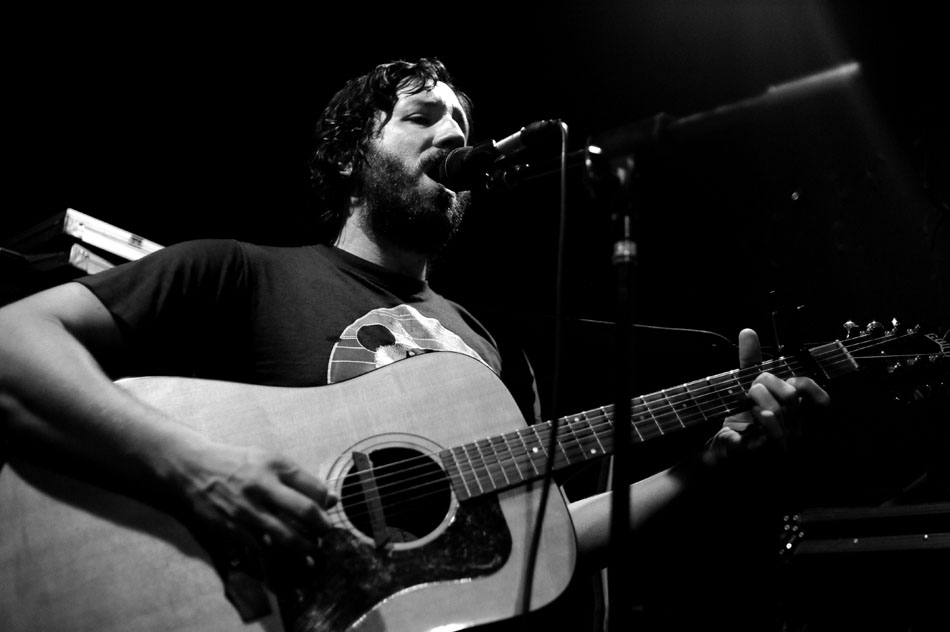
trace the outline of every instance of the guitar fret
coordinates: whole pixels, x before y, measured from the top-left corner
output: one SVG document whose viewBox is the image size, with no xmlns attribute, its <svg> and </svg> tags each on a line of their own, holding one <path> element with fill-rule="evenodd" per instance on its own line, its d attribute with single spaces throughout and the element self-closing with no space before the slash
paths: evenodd
<svg viewBox="0 0 950 632">
<path fill-rule="evenodd" d="M 545 469 L 545 464 L 547 451 L 537 432 L 537 426 L 531 426 L 523 430 L 526 432 L 522 437 L 526 444 L 526 453 L 535 471 L 535 476 L 540 475 Z"/>
<path fill-rule="evenodd" d="M 538 471 L 531 458 L 530 450 L 524 438 L 524 434 L 529 428 L 523 428 L 514 433 L 518 438 L 523 449 L 522 454 L 526 459 L 532 470 L 534 470 L 533 475 L 534 476 L 538 475 Z M 524 477 L 524 481 L 528 479 L 528 477 Z"/>
<path fill-rule="evenodd" d="M 505 480 L 505 486 L 511 485 L 512 481 L 517 481 L 522 479 L 521 473 L 517 469 L 517 464 L 511 456 L 511 452 L 507 442 L 506 437 L 497 435 L 488 439 L 496 459 L 496 463 Z M 507 456 L 503 455 L 502 450 L 507 452 Z M 516 471 L 511 471 L 513 465 Z"/>
<path fill-rule="evenodd" d="M 465 455 L 472 467 L 472 471 L 474 478 L 479 490 L 479 494 L 485 493 L 485 486 L 482 484 L 485 477 L 479 469 L 479 465 L 483 471 L 485 466 L 481 459 L 477 446 L 470 444 L 466 444 L 463 448 Z"/>
<path fill-rule="evenodd" d="M 481 482 L 477 467 L 478 467 L 478 461 L 472 459 L 472 455 L 470 450 L 470 446 L 464 445 L 460 447 L 468 467 L 469 476 L 468 480 L 471 488 L 472 488 L 472 495 L 476 496 L 485 492 Z"/>
<path fill-rule="evenodd" d="M 648 440 L 664 434 L 662 429 L 653 416 L 649 408 L 642 398 L 634 398 L 631 410 L 631 419 L 634 425 L 638 430 L 641 440 Z M 641 429 L 638 425 L 643 426 Z"/>
<path fill-rule="evenodd" d="M 560 419 L 559 425 L 561 436 L 569 432 L 572 438 L 565 441 L 558 440 L 558 442 L 566 456 L 568 463 L 579 461 L 586 460 L 587 456 L 585 452 L 580 438 L 575 431 L 572 421 L 567 418 Z"/>
<path fill-rule="evenodd" d="M 730 387 L 728 393 L 739 402 L 744 402 L 748 397 L 748 391 L 751 386 L 752 380 L 748 376 L 745 380 L 741 379 L 742 372 L 739 369 L 728 372 L 734 383 L 734 387 Z"/>
<path fill-rule="evenodd" d="M 709 394 L 712 388 L 707 379 L 704 379 L 685 384 L 684 387 L 694 409 L 697 410 L 702 417 L 702 421 L 709 421 L 710 417 L 706 414 L 709 404 Z"/>
<path fill-rule="evenodd" d="M 471 464 L 464 452 L 464 448 L 458 446 L 449 450 L 455 465 L 454 469 L 465 493 L 463 499 L 474 497 L 473 490 L 473 486 L 469 484 L 470 479 L 474 481 L 474 473 L 472 469 Z M 467 466 L 460 461 L 459 456 L 460 451 Z M 456 492 L 461 498 L 460 489 L 456 484 Z"/>
<path fill-rule="evenodd" d="M 713 387 L 713 391 L 719 399 L 721 403 L 722 410 L 719 416 L 725 416 L 741 408 L 741 404 L 746 400 L 746 390 L 737 379 L 738 369 L 727 373 L 720 374 L 716 376 L 711 376 L 708 380 Z"/>
<path fill-rule="evenodd" d="M 535 433 L 538 437 L 541 444 L 543 453 L 548 457 L 547 447 L 550 443 L 552 437 L 553 425 L 549 423 L 545 424 L 540 424 L 533 426 Z M 553 456 L 555 468 L 571 462 L 568 457 L 561 442 L 557 439 L 555 442 Z M 558 433 L 563 432 L 562 424 L 558 423 Z M 543 473 L 547 463 L 540 469 Z"/>
<path fill-rule="evenodd" d="M 669 431 L 683 426 L 682 422 L 677 418 L 676 413 L 669 405 L 664 393 L 662 392 L 650 394 L 643 397 L 645 404 L 649 409 L 657 424 L 661 429 L 664 434 Z"/>
<path fill-rule="evenodd" d="M 510 457 L 510 461 L 513 465 L 517 474 L 518 479 L 522 481 L 527 480 L 528 475 L 522 468 L 520 464 L 524 455 L 523 452 L 516 453 L 515 449 L 512 448 L 511 438 L 516 438 L 524 448 L 524 443 L 518 432 L 514 432 L 505 435 L 505 445 L 508 451 Z"/>
<path fill-rule="evenodd" d="M 763 370 L 767 371 L 783 379 L 787 379 L 795 375 L 789 364 L 787 359 L 783 356 L 768 363 L 768 365 Z"/>
<path fill-rule="evenodd" d="M 782 355 L 775 363 L 781 367 L 776 367 L 774 374 L 781 378 L 786 380 L 800 374 L 793 368 L 789 359 Z M 751 386 L 751 380 L 749 385 Z"/>
<path fill-rule="evenodd" d="M 578 416 L 575 416 L 572 428 L 577 439 L 578 444 L 585 459 L 589 459 L 603 454 L 603 450 L 597 437 L 594 432 L 586 413 L 582 413 Z"/>
<path fill-rule="evenodd" d="M 693 403 L 685 387 L 682 385 L 663 390 L 662 392 L 671 410 L 676 417 L 682 428 L 686 428 L 689 420 L 690 409 Z"/>
<path fill-rule="evenodd" d="M 560 439 L 561 435 L 564 431 L 565 424 L 560 419 L 557 426 L 557 431 L 558 435 L 555 438 L 556 449 L 560 449 L 560 454 L 562 455 L 564 464 L 571 464 L 571 459 L 567 452 L 563 443 Z M 552 426 L 548 426 L 547 430 L 548 436 L 546 439 L 550 439 L 550 434 L 554 431 Z M 559 465 L 556 454 L 555 456 L 555 466 Z"/>
<path fill-rule="evenodd" d="M 500 485 L 496 480 L 497 464 L 498 459 L 490 443 L 487 439 L 479 439 L 474 444 L 476 449 L 481 459 L 491 489 L 496 490 L 500 487 L 504 486 L 506 481 L 502 480 Z"/>
<path fill-rule="evenodd" d="M 600 434 L 594 426 L 587 411 L 583 415 L 586 422 L 588 424 L 589 430 L 596 442 L 601 454 L 607 455 L 609 453 L 605 448 L 602 441 L 600 439 Z M 609 419 L 604 411 L 605 419 Z M 599 409 L 603 412 L 603 406 Z"/>
<path fill-rule="evenodd" d="M 477 442 L 478 447 L 482 450 L 486 465 L 486 469 L 492 482 L 493 489 L 499 489 L 508 486 L 510 482 L 502 460 L 490 438 L 486 438 Z"/>
<path fill-rule="evenodd" d="M 518 460 L 511 448 L 511 444 L 508 440 L 512 433 L 497 436 L 494 441 L 495 445 L 495 451 L 499 456 L 499 460 L 506 479 L 510 481 L 524 481 L 524 475 L 518 465 Z M 500 444 L 506 455 L 502 456 L 498 449 Z"/>
<path fill-rule="evenodd" d="M 464 494 L 467 498 L 468 492 L 465 488 L 464 481 L 461 476 L 459 471 L 458 464 L 451 449 L 446 449 L 439 453 L 440 458 L 444 469 L 448 477 L 453 488 L 460 497 Z"/>
<path fill-rule="evenodd" d="M 710 385 L 711 389 L 711 394 L 714 395 L 719 404 L 716 405 L 715 416 L 720 417 L 726 414 L 729 409 L 728 402 L 723 398 L 721 385 L 723 377 L 719 376 L 711 377 L 706 380 Z"/>
<path fill-rule="evenodd" d="M 530 480 L 534 474 L 533 473 L 534 467 L 528 454 L 527 446 L 522 435 L 523 428 L 511 433 L 512 439 L 518 441 L 513 446 L 511 450 L 518 470 L 521 475 L 521 479 L 524 481 Z"/>
</svg>

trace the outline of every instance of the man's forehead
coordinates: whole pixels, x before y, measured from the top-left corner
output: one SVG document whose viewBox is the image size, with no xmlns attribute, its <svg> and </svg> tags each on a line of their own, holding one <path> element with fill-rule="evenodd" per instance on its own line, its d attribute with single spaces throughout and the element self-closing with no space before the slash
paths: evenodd
<svg viewBox="0 0 950 632">
<path fill-rule="evenodd" d="M 469 125 L 468 116 L 457 94 L 444 82 L 439 81 L 431 88 L 413 93 L 408 89 L 402 89 L 397 92 L 397 102 L 396 107 L 413 105 L 417 104 L 444 107 L 451 110 L 453 117 L 464 123 L 464 127 L 467 131 Z"/>
</svg>

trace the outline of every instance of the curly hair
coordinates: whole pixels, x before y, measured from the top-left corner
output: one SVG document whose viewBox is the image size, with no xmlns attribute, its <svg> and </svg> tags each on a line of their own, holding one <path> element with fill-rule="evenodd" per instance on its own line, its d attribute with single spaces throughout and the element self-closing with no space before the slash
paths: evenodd
<svg viewBox="0 0 950 632">
<path fill-rule="evenodd" d="M 347 203 L 365 163 L 370 141 L 376 132 L 378 112 L 383 112 L 388 120 L 397 101 L 397 94 L 405 89 L 414 94 L 430 89 L 439 81 L 449 86 L 459 98 L 471 125 L 473 104 L 467 95 L 456 87 L 451 76 L 441 61 L 434 58 L 422 58 L 415 61 L 400 60 L 378 65 L 368 73 L 350 80 L 332 98 L 324 110 L 315 127 L 314 139 L 316 146 L 309 159 L 312 186 L 318 212 L 317 222 L 318 240 L 333 242 L 339 234 L 347 218 Z M 342 173 L 347 166 L 352 167 L 349 174 Z"/>
</svg>

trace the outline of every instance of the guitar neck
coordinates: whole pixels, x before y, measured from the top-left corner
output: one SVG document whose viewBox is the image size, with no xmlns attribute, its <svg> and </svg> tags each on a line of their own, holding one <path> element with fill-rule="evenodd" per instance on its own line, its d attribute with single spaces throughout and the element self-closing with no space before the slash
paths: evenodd
<svg viewBox="0 0 950 632">
<path fill-rule="evenodd" d="M 614 454 L 614 405 L 610 404 L 558 419 L 525 427 L 513 432 L 483 439 L 442 451 L 441 456 L 457 495 L 463 500 L 525 484 L 541 477 L 546 469 L 553 432 L 558 432 L 554 442 L 553 466 L 555 471 Z M 798 359 L 781 357 L 752 367 L 737 369 L 634 398 L 631 402 L 631 437 L 634 443 L 641 443 L 734 414 L 749 409 L 750 403 L 747 393 L 755 377 L 765 370 L 783 379 L 795 376 L 806 376 L 829 379 L 857 370 L 857 365 L 845 345 L 837 341 L 810 349 Z"/>
</svg>

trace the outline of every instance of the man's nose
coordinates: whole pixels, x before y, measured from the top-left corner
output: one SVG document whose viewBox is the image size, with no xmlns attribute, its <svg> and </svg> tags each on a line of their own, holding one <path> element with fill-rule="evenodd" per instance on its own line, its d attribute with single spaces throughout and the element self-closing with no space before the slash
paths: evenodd
<svg viewBox="0 0 950 632">
<path fill-rule="evenodd" d="M 466 145 L 466 137 L 460 126 L 454 119 L 446 118 L 439 124 L 434 142 L 435 146 L 441 148 L 450 150 Z"/>
</svg>

